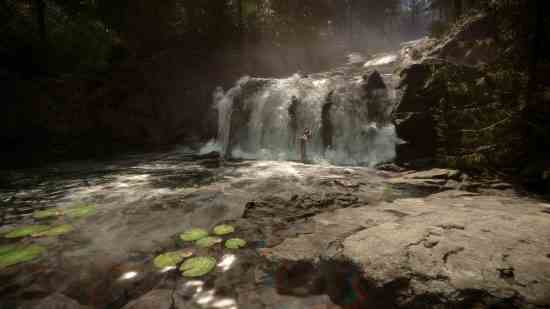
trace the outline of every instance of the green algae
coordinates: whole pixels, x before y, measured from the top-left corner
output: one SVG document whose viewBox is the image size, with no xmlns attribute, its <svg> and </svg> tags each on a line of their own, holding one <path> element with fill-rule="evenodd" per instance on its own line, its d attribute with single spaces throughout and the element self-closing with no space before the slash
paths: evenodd
<svg viewBox="0 0 550 309">
<path fill-rule="evenodd" d="M 191 241 L 196 241 L 200 239 L 204 238 L 208 236 L 208 232 L 206 230 L 198 228 L 194 228 L 184 232 L 184 233 L 180 235 L 180 238 L 184 241 L 190 242 Z"/>
<path fill-rule="evenodd" d="M 174 267 L 185 259 L 191 257 L 194 253 L 188 250 L 179 250 L 181 251 L 177 251 L 165 253 L 157 256 L 154 260 L 154 265 L 158 268 L 162 269 L 168 267 Z"/>
<path fill-rule="evenodd" d="M 97 209 L 95 205 L 91 204 L 83 204 L 81 205 L 69 208 L 64 211 L 64 214 L 71 218 L 75 219 L 87 217 L 94 215 L 97 213 Z"/>
<path fill-rule="evenodd" d="M 48 209 L 40 211 L 35 211 L 32 215 L 34 219 L 47 219 L 57 217 L 61 215 L 62 215 L 62 213 L 59 209 L 55 208 L 50 208 L 52 209 Z"/>
<path fill-rule="evenodd" d="M 68 233 L 74 230 L 73 226 L 68 224 L 64 224 L 62 225 L 56 226 L 44 231 L 32 234 L 33 237 L 53 237 L 63 235 Z"/>
<path fill-rule="evenodd" d="M 224 241 L 222 239 L 218 237 L 204 237 L 206 238 L 202 238 L 196 241 L 196 245 L 199 247 L 206 248 L 211 247 Z"/>
<path fill-rule="evenodd" d="M 232 238 L 234 239 L 230 239 L 225 242 L 225 247 L 228 249 L 238 249 L 243 247 L 246 246 L 247 242 L 245 240 L 238 238 Z"/>
<path fill-rule="evenodd" d="M 216 259 L 212 257 L 194 257 L 196 258 L 191 258 L 187 260 L 181 265 L 180 270 L 183 276 L 191 278 L 196 277 L 200 277 L 206 275 L 214 269 L 216 265 Z"/>
<path fill-rule="evenodd" d="M 214 234 L 220 236 L 230 234 L 234 232 L 235 230 L 235 228 L 233 226 L 229 225 L 217 225 L 213 230 Z"/>
<path fill-rule="evenodd" d="M 43 247 L 36 245 L 30 245 L 26 247 L 19 247 L 15 246 L 9 250 L 5 252 L 0 255 L 0 269 L 12 266 L 18 264 L 34 260 L 38 258 L 47 250 Z"/>
<path fill-rule="evenodd" d="M 31 225 L 29 226 L 25 226 L 17 228 L 4 235 L 5 238 L 20 238 L 30 236 L 34 234 L 42 232 L 46 230 L 50 229 L 50 226 L 44 225 Z"/>
</svg>

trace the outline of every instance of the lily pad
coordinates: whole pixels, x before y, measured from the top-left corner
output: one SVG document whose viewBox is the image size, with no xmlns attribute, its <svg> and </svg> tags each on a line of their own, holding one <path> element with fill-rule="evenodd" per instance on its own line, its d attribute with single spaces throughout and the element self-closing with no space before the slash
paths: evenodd
<svg viewBox="0 0 550 309">
<path fill-rule="evenodd" d="M 6 238 L 20 238 L 33 235 L 33 234 L 42 232 L 46 230 L 50 229 L 50 227 L 46 225 L 29 225 L 31 226 L 26 226 L 14 229 L 5 235 L 3 236 Z"/>
<path fill-rule="evenodd" d="M 70 232 L 74 230 L 73 226 L 68 224 L 64 224 L 62 225 L 56 226 L 48 230 L 32 234 L 33 237 L 50 237 L 59 236 Z"/>
<path fill-rule="evenodd" d="M 65 214 L 69 217 L 74 219 L 78 218 L 82 218 L 94 215 L 97 213 L 97 209 L 95 205 L 83 205 L 75 207 L 69 208 L 65 210 Z"/>
<path fill-rule="evenodd" d="M 196 241 L 196 245 L 200 247 L 206 248 L 211 247 L 216 244 L 223 242 L 223 239 L 222 239 L 218 237 L 206 237 Z"/>
<path fill-rule="evenodd" d="M 209 273 L 215 268 L 216 264 L 216 259 L 212 257 L 194 257 L 196 258 L 191 258 L 187 260 L 181 265 L 180 270 L 184 277 L 200 277 Z"/>
<path fill-rule="evenodd" d="M 233 226 L 229 225 L 219 225 L 215 227 L 213 231 L 214 233 L 215 234 L 219 236 L 230 234 L 234 232 L 235 230 L 235 228 Z"/>
<path fill-rule="evenodd" d="M 18 246 L 15 245 L 4 245 L 0 246 L 0 255 L 2 255 L 9 252 L 13 250 Z"/>
<path fill-rule="evenodd" d="M 52 209 L 48 209 L 40 211 L 35 211 L 32 216 L 36 219 L 44 219 L 56 217 L 61 215 L 62 213 L 59 209 L 55 208 L 50 208 Z"/>
<path fill-rule="evenodd" d="M 167 252 L 169 253 L 162 254 L 158 256 L 154 259 L 154 265 L 158 268 L 162 269 L 168 267 L 174 267 L 181 262 L 186 258 L 191 257 L 194 253 L 190 251 L 180 250 L 182 251 Z"/>
<path fill-rule="evenodd" d="M 21 263 L 31 261 L 41 256 L 46 250 L 45 248 L 37 245 L 31 245 L 26 247 L 17 247 L 0 255 L 0 269 L 1 269 Z"/>
<path fill-rule="evenodd" d="M 204 238 L 208 236 L 208 232 L 206 230 L 198 228 L 194 228 L 186 231 L 182 234 L 180 236 L 181 239 L 185 241 L 196 241 L 200 239 Z"/>
<path fill-rule="evenodd" d="M 235 239 L 230 239 L 225 242 L 225 247 L 228 249 L 238 249 L 243 247 L 246 246 L 247 242 L 245 240 L 238 238 L 233 238 Z"/>
</svg>

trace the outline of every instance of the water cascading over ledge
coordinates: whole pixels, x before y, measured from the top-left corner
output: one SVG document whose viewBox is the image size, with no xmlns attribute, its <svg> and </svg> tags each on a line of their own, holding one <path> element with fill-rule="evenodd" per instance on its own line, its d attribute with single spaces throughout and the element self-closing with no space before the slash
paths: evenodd
<svg viewBox="0 0 550 309">
<path fill-rule="evenodd" d="M 298 139 L 303 133 L 305 127 L 313 131 L 312 140 L 308 142 L 308 160 L 320 163 L 324 162 L 343 165 L 372 165 L 392 160 L 395 156 L 395 146 L 400 141 L 397 137 L 390 116 L 395 100 L 395 90 L 391 87 L 387 87 L 380 74 L 376 71 L 366 75 L 341 70 L 306 76 L 295 75 L 284 79 L 271 79 L 244 77 L 237 82 L 236 86 L 226 92 L 219 88 L 214 92 L 214 103 L 219 115 L 217 144 L 224 157 L 252 159 L 277 160 L 299 160 L 299 148 Z M 292 126 L 293 114 L 295 121 Z M 296 110 L 294 114 L 290 110 Z"/>
</svg>

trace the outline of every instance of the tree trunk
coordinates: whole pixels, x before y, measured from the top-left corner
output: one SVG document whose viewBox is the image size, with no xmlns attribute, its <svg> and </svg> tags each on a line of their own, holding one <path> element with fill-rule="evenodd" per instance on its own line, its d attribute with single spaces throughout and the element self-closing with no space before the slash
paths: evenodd
<svg viewBox="0 0 550 309">
<path fill-rule="evenodd" d="M 46 40 L 47 42 L 46 25 L 45 15 L 46 5 L 44 1 L 45 0 L 35 0 L 36 9 L 36 13 L 37 23 L 39 31 L 39 35 L 42 42 L 45 46 Z"/>
<path fill-rule="evenodd" d="M 534 24 L 530 35 L 531 37 L 530 48 L 529 71 L 529 77 L 527 99 L 527 105 L 536 103 L 535 102 L 531 102 L 536 96 L 538 79 L 537 81 L 537 67 L 540 57 L 540 51 L 542 47 L 542 42 L 544 35 L 544 28 L 543 17 L 544 19 L 543 11 L 544 13 L 542 1 L 548 1 L 546 0 L 532 0 L 535 1 L 534 6 L 536 16 L 536 20 Z"/>
<path fill-rule="evenodd" d="M 348 12 L 349 20 L 349 45 L 352 49 L 353 47 L 353 16 L 354 4 L 354 0 L 349 0 L 349 14 Z"/>
<path fill-rule="evenodd" d="M 463 9 L 462 0 L 454 0 L 454 4 L 455 16 L 456 19 L 460 18 L 461 14 L 462 16 Z"/>
</svg>

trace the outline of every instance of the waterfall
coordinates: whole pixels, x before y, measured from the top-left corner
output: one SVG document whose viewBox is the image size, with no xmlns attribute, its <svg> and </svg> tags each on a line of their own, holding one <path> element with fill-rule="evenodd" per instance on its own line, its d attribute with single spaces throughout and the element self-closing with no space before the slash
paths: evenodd
<svg viewBox="0 0 550 309">
<path fill-rule="evenodd" d="M 235 87 L 225 93 L 220 89 L 215 90 L 214 99 L 219 115 L 219 128 L 217 142 L 220 146 L 222 154 L 237 158 L 275 160 L 299 160 L 299 153 L 297 140 L 306 127 L 314 133 L 307 146 L 308 158 L 314 162 L 347 165 L 372 165 L 392 160 L 395 156 L 395 147 L 399 140 L 396 135 L 394 127 L 390 120 L 394 89 L 382 88 L 368 90 L 367 79 L 360 74 L 340 71 L 326 73 L 303 76 L 296 74 L 288 78 L 276 79 L 251 78 L 247 77 L 238 81 Z M 293 101 L 295 113 L 288 112 Z"/>
</svg>

